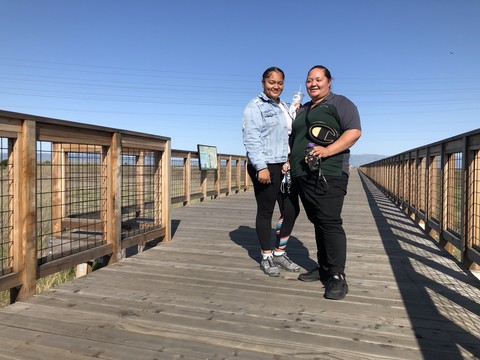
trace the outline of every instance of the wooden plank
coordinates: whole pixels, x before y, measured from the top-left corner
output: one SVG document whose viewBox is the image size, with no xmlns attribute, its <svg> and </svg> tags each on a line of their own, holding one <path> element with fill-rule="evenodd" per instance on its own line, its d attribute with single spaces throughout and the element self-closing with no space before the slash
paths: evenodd
<svg viewBox="0 0 480 360">
<path fill-rule="evenodd" d="M 70 350 L 63 348 L 56 349 L 50 345 L 40 345 L 30 342 L 26 344 L 24 339 L 25 339 L 32 335 L 29 331 L 14 331 L 9 337 L 0 339 L 0 346 L 1 350 L 0 355 L 0 359 L 17 360 L 22 360 L 26 359 L 33 360 L 58 359 L 81 360 L 88 360 L 92 358 L 92 356 L 82 355 L 76 353 L 72 353 Z"/>
<path fill-rule="evenodd" d="M 96 232 L 103 232 L 104 228 L 104 224 L 101 220 L 89 218 L 63 218 L 61 221 L 61 228 L 69 230 L 70 229 L 83 229 Z"/>
<path fill-rule="evenodd" d="M 123 249 L 133 246 L 138 245 L 142 245 L 149 241 L 154 239 L 160 237 L 164 236 L 166 233 L 166 228 L 164 227 L 162 228 L 161 228 L 145 231 L 139 234 L 129 236 L 129 237 L 123 240 L 121 244 Z"/>
<path fill-rule="evenodd" d="M 12 137 L 16 138 L 17 134 L 22 132 L 22 121 L 16 119 L 6 118 L 0 115 L 0 133 L 2 137 Z"/>
<path fill-rule="evenodd" d="M 31 314 L 25 309 L 18 317 L 25 324 L 39 332 L 49 332 L 52 337 L 63 335 L 76 336 L 82 339 L 101 343 L 121 345 L 126 336 L 137 344 L 142 344 L 143 348 L 150 349 L 153 345 L 145 343 L 145 335 L 150 334 L 167 338 L 171 337 L 188 341 L 208 343 L 214 349 L 227 345 L 243 349 L 255 349 L 261 355 L 265 356 L 271 352 L 272 344 L 278 335 L 282 335 L 282 341 L 275 345 L 275 354 L 282 356 L 290 356 L 296 354 L 307 354 L 313 358 L 321 354 L 328 349 L 335 348 L 339 354 L 370 353 L 374 355 L 391 336 L 375 335 L 375 341 L 369 341 L 366 330 L 352 333 L 336 325 L 336 330 L 325 328 L 321 323 L 316 326 L 310 318 L 307 326 L 299 320 L 302 316 L 298 314 L 291 314 L 289 318 L 275 317 L 260 318 L 256 317 L 244 319 L 239 316 L 237 322 L 227 313 L 223 316 L 214 311 L 206 312 L 196 312 L 183 309 L 179 313 L 148 307 L 145 312 L 135 308 L 125 311 L 122 315 L 123 320 L 121 324 L 113 320 L 118 317 L 118 307 L 96 306 L 101 311 L 93 313 L 78 312 L 75 307 L 69 307 L 64 315 L 57 320 L 52 320 L 56 310 L 50 306 L 46 308 L 39 306 L 40 311 L 49 319 L 40 318 L 37 322 L 38 310 L 34 309 Z M 390 354 L 399 358 L 417 352 L 407 349 L 412 342 L 405 336 L 406 347 L 393 344 L 390 349 Z M 92 321 L 105 324 L 102 330 L 96 330 L 94 334 L 85 330 L 91 328 Z M 351 341 L 351 335 L 356 340 L 346 348 L 345 341 Z M 129 352 L 134 359 L 134 349 L 124 349 Z M 11 325 L 11 321 L 7 318 L 4 325 Z M 273 331 L 266 331 L 266 329 L 277 329 Z M 397 340 L 396 344 L 401 344 L 401 340 Z M 398 338 L 403 338 L 399 333 Z"/>
<path fill-rule="evenodd" d="M 44 277 L 62 270 L 68 269 L 79 264 L 107 255 L 112 253 L 112 244 L 104 244 L 88 250 L 86 250 L 80 253 L 62 257 L 62 258 L 56 260 L 52 260 L 42 265 L 38 268 L 37 275 L 38 278 Z"/>
<path fill-rule="evenodd" d="M 157 138 L 148 139 L 144 136 L 148 136 L 148 134 L 140 136 L 131 135 L 123 133 L 122 138 L 122 147 L 126 148 L 139 149 L 146 149 L 156 151 L 165 151 L 167 148 L 167 138 L 163 138 L 162 141 Z"/>
<path fill-rule="evenodd" d="M 1 277 L 2 281 L 0 283 L 0 291 L 8 290 L 10 289 L 21 285 L 21 275 L 17 273 L 11 273 L 9 274 L 4 275 Z"/>
<path fill-rule="evenodd" d="M 99 146 L 109 146 L 111 142 L 112 134 L 101 130 L 97 130 L 97 127 L 93 126 L 88 128 L 75 126 L 68 126 L 68 122 L 62 122 L 59 124 L 55 124 L 43 122 L 38 122 L 36 127 L 37 131 L 37 136 L 39 141 L 49 141 L 61 143 L 65 143 L 68 139 L 68 143 L 76 143 L 84 145 Z M 65 134 L 69 134 L 67 139 Z"/>
</svg>

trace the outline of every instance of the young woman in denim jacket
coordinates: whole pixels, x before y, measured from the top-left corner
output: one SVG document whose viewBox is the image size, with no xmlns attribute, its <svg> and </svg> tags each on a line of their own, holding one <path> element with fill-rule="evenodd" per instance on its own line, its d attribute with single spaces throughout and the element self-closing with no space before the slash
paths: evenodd
<svg viewBox="0 0 480 360">
<path fill-rule="evenodd" d="M 253 184 L 257 206 L 256 223 L 256 232 L 260 243 L 262 255 L 260 266 L 264 273 L 270 276 L 280 276 L 279 268 L 296 272 L 300 271 L 300 267 L 289 259 L 286 254 L 285 249 L 299 211 L 298 195 L 293 190 L 282 192 L 281 187 L 282 180 L 288 169 L 286 163 L 288 159 L 289 151 L 288 135 L 291 129 L 292 119 L 289 114 L 287 103 L 280 99 L 284 86 L 284 72 L 276 67 L 271 67 L 264 72 L 262 78 L 263 92 L 250 101 L 244 109 L 242 122 L 243 140 L 249 162 L 247 168 Z M 278 202 L 281 215 L 276 228 L 277 234 L 273 252 L 271 243 L 272 219 L 276 201 Z"/>
</svg>

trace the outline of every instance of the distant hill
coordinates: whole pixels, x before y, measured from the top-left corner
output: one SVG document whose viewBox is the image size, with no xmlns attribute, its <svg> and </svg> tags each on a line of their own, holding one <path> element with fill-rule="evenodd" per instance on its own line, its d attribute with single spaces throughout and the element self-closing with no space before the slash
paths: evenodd
<svg viewBox="0 0 480 360">
<path fill-rule="evenodd" d="M 350 165 L 356 167 L 375 161 L 388 157 L 387 155 L 369 154 L 361 154 L 357 155 L 351 154 L 350 159 Z"/>
</svg>

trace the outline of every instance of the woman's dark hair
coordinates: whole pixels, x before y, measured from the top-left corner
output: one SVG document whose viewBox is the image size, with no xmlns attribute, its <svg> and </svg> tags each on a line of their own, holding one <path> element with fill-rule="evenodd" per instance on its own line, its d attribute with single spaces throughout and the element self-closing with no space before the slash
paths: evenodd
<svg viewBox="0 0 480 360">
<path fill-rule="evenodd" d="M 330 80 L 332 80 L 332 77 L 330 72 L 325 66 L 321 65 L 315 65 L 310 69 L 308 73 L 309 73 L 314 69 L 322 69 L 324 72 L 326 78 Z"/>
<path fill-rule="evenodd" d="M 269 68 L 265 70 L 262 76 L 262 81 L 269 77 L 272 72 L 278 72 L 282 74 L 283 79 L 285 79 L 285 75 L 283 71 L 280 68 L 276 67 L 269 67 Z"/>
</svg>

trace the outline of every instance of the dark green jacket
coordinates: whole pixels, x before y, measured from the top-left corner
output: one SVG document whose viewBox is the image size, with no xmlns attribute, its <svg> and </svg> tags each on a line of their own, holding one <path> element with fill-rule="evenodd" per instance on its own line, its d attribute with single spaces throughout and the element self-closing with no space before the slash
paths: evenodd
<svg viewBox="0 0 480 360">
<path fill-rule="evenodd" d="M 290 149 L 291 147 L 290 159 L 291 173 L 292 177 L 305 176 L 311 173 L 305 161 L 305 149 L 312 139 L 307 132 L 311 124 L 324 124 L 326 129 L 331 129 L 326 137 L 327 142 L 332 140 L 331 132 L 336 131 L 339 137 L 345 131 L 351 129 L 357 129 L 361 130 L 360 117 L 356 106 L 347 98 L 341 95 L 330 93 L 322 102 L 313 108 L 311 108 L 312 103 L 308 102 L 301 107 L 292 124 L 292 132 L 290 136 Z M 342 172 L 349 173 L 349 165 L 350 151 L 347 150 L 339 154 L 323 159 L 321 163 L 321 169 L 324 175 L 340 176 Z"/>
</svg>

